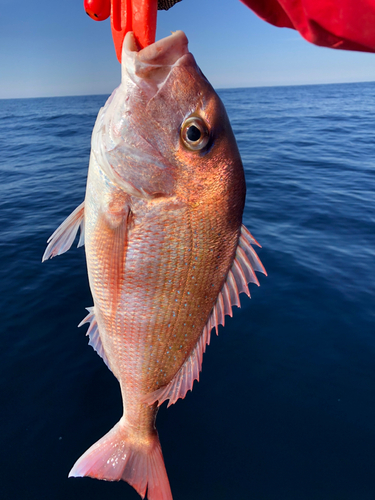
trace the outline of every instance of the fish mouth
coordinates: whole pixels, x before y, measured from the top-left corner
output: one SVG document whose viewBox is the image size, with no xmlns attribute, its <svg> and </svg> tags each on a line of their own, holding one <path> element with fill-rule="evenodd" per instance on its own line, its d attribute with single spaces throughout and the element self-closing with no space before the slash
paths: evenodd
<svg viewBox="0 0 375 500">
<path fill-rule="evenodd" d="M 180 57 L 188 53 L 188 40 L 184 32 L 179 30 L 170 35 L 140 50 L 135 39 L 133 32 L 128 32 L 124 40 L 124 47 L 126 52 L 136 52 L 138 60 L 146 64 L 159 65 L 174 65 Z"/>
<path fill-rule="evenodd" d="M 123 83 L 130 77 L 135 83 L 140 84 L 140 80 L 153 86 L 159 87 L 166 79 L 174 66 L 179 65 L 183 57 L 189 54 L 188 45 L 188 40 L 183 31 L 179 30 L 170 35 L 140 50 L 135 39 L 133 32 L 128 32 L 125 37 L 123 45 L 122 60 L 122 81 Z"/>
</svg>

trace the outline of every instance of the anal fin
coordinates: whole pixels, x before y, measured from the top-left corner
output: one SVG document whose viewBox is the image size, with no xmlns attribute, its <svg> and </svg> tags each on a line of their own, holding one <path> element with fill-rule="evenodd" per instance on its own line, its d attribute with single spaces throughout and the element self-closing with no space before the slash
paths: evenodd
<svg viewBox="0 0 375 500">
<path fill-rule="evenodd" d="M 104 350 L 100 336 L 98 325 L 95 316 L 94 306 L 86 308 L 89 313 L 81 322 L 78 326 L 79 327 L 86 323 L 89 323 L 89 327 L 86 334 L 89 336 L 89 343 L 102 359 L 110 370 L 109 362 Z"/>
<path fill-rule="evenodd" d="M 65 220 L 55 231 L 50 237 L 47 242 L 48 244 L 42 258 L 42 262 L 57 255 L 60 255 L 69 250 L 75 238 L 79 228 L 82 229 L 77 247 L 84 245 L 84 202 L 82 202 Z"/>
</svg>

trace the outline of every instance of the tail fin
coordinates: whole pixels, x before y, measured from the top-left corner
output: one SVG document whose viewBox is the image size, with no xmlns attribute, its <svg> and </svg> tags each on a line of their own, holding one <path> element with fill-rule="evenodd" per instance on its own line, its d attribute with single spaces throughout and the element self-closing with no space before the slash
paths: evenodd
<svg viewBox="0 0 375 500">
<path fill-rule="evenodd" d="M 146 491 L 148 500 L 172 500 L 172 496 L 158 436 L 156 432 L 145 442 L 139 442 L 133 439 L 129 439 L 126 427 L 121 420 L 107 434 L 87 450 L 77 461 L 70 472 L 68 477 L 81 477 L 85 476 L 112 481 L 124 480 L 134 487 L 141 497 L 145 499 Z"/>
</svg>

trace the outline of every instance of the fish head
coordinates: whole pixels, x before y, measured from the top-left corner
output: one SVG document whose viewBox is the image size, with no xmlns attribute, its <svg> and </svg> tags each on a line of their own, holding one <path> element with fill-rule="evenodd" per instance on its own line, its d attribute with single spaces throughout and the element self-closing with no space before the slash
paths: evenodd
<svg viewBox="0 0 375 500">
<path fill-rule="evenodd" d="M 204 197 L 217 197 L 234 189 L 239 205 L 243 208 L 245 193 L 245 183 L 241 159 L 225 108 L 217 94 L 199 68 L 193 56 L 188 49 L 188 41 L 182 30 L 177 32 L 141 50 L 137 46 L 135 38 L 131 32 L 127 34 L 124 41 L 122 59 L 122 83 L 111 96 L 98 119 L 97 139 L 94 145 L 97 150 L 101 149 L 103 163 L 120 186 L 131 195 L 142 197 L 176 196 L 187 202 L 196 203 Z"/>
</svg>

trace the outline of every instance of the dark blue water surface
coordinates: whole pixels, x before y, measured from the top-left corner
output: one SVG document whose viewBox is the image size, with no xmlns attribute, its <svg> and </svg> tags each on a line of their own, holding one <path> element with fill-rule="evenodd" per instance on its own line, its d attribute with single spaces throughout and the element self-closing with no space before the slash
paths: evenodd
<svg viewBox="0 0 375 500">
<path fill-rule="evenodd" d="M 258 251 L 270 276 L 260 277 L 261 287 L 252 286 L 252 301 L 243 296 L 242 304 L 205 353 L 201 380 L 186 398 L 167 410 L 163 404 L 157 422 L 174 500 L 375 500 L 375 83 L 316 86 L 227 90 L 219 91 L 232 122 L 246 171 L 247 199 L 244 222 L 264 248 Z M 75 460 L 122 416 L 119 384 L 87 342 L 84 329 L 76 326 L 86 314 L 84 308 L 92 305 L 85 266 L 84 248 L 76 249 L 41 265 L 46 238 L 83 199 L 90 149 L 90 136 L 99 107 L 105 102 L 106 96 L 78 97 L 0 101 L 0 178 L 1 346 L 0 385 L 1 391 L 0 498 L 9 500 L 111 500 L 140 498 L 128 484 L 66 478 Z"/>
</svg>

